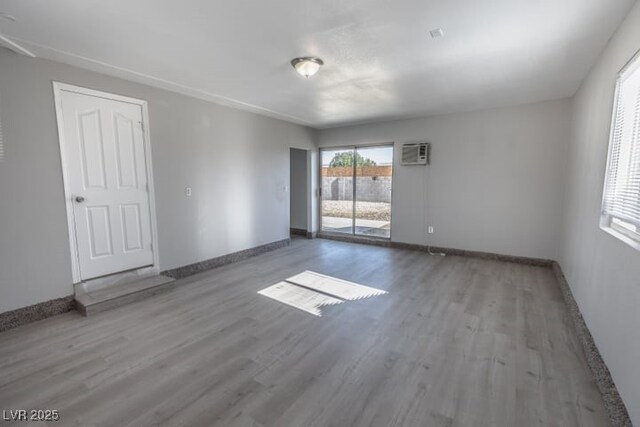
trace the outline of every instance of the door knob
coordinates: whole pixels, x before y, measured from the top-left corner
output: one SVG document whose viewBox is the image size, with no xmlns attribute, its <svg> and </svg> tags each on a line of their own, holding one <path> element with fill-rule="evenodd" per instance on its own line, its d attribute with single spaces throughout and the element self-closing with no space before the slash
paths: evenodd
<svg viewBox="0 0 640 427">
<path fill-rule="evenodd" d="M 81 196 L 76 196 L 75 199 L 76 202 L 79 203 L 83 203 L 85 200 L 85 198 Z"/>
</svg>

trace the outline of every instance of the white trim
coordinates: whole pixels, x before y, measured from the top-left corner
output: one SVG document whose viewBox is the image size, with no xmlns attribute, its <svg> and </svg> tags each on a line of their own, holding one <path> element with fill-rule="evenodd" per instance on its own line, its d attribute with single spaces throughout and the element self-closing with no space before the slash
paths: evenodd
<svg viewBox="0 0 640 427">
<path fill-rule="evenodd" d="M 632 238 L 627 235 L 620 232 L 610 226 L 601 225 L 600 228 L 603 231 L 635 249 L 640 251 L 640 242 Z"/>
<path fill-rule="evenodd" d="M 620 86 L 625 73 L 632 67 L 640 65 L 640 49 L 634 53 L 634 54 L 622 67 L 617 73 L 615 85 L 610 124 L 607 155 L 603 186 L 602 191 L 600 215 L 600 229 L 635 249 L 640 251 L 640 240 L 630 235 L 619 230 L 611 224 L 612 215 L 604 212 L 605 201 L 608 191 L 609 174 L 611 173 L 611 159 L 613 147 L 612 141 L 614 137 L 616 116 L 618 111 L 618 106 L 620 91 Z"/>
<path fill-rule="evenodd" d="M 313 122 L 296 116 L 283 113 L 253 104 L 213 93 L 209 91 L 133 70 L 93 59 L 20 38 L 13 37 L 13 39 L 27 46 L 33 51 L 37 53 L 37 57 L 56 61 L 92 71 L 166 90 L 214 103 L 220 105 L 284 121 L 314 128 Z"/>
<path fill-rule="evenodd" d="M 19 44 L 15 42 L 6 36 L 0 33 L 0 44 L 6 47 L 16 53 L 31 57 L 32 58 L 36 58 L 36 55 L 30 51 Z"/>
<path fill-rule="evenodd" d="M 306 194 L 307 216 L 307 225 L 306 229 L 307 233 L 313 233 L 313 208 L 314 186 L 314 175 L 312 170 L 313 154 L 313 150 L 308 149 L 310 150 L 306 150 L 306 171 L 307 183 Z"/>
<path fill-rule="evenodd" d="M 376 240 L 388 241 L 392 241 L 393 221 L 393 185 L 396 167 L 395 162 L 396 149 L 394 140 L 389 142 L 359 143 L 349 145 L 327 146 L 322 146 L 318 148 L 318 170 L 317 174 L 318 178 L 319 193 L 317 210 L 318 216 L 318 233 L 331 234 L 342 236 L 359 237 L 364 237 Z M 323 231 L 322 226 L 322 204 L 324 195 L 322 193 L 323 184 L 322 173 L 322 151 L 352 150 L 354 154 L 353 176 L 355 185 L 356 169 L 355 155 L 358 149 L 383 147 L 388 146 L 392 148 L 392 177 L 391 212 L 391 217 L 389 233 L 389 237 L 372 236 L 361 234 L 356 234 L 356 218 L 355 214 L 356 192 L 356 184 L 353 189 L 354 192 L 353 203 L 354 212 L 352 224 L 352 233 L 340 232 L 331 232 Z"/>
<path fill-rule="evenodd" d="M 603 211 L 608 190 L 607 184 L 611 167 L 611 158 L 613 146 L 612 142 L 613 140 L 615 129 L 615 124 L 619 99 L 619 95 L 622 75 L 633 62 L 636 56 L 640 55 L 640 51 L 638 51 L 628 62 L 624 64 L 622 68 L 618 71 L 615 82 L 614 93 L 611 116 L 608 142 L 608 146 L 604 180 L 602 189 L 601 206 L 601 228 L 603 228 L 602 223 L 602 216 L 609 216 L 604 214 Z M 616 235 L 611 233 L 609 234 Z"/>
<path fill-rule="evenodd" d="M 62 105 L 62 92 L 70 92 L 140 105 L 142 111 L 144 148 L 147 177 L 150 215 L 153 261 L 152 269 L 155 274 L 160 272 L 159 261 L 158 241 L 155 194 L 153 175 L 150 130 L 147 101 L 76 86 L 54 81 L 53 88 L 62 168 L 65 200 L 71 257 L 73 284 L 81 283 L 81 279 L 73 211 L 72 196 L 69 190 L 70 179 L 68 175 L 68 166 L 66 162 L 64 124 Z M 144 270 L 150 267 L 143 267 Z"/>
<path fill-rule="evenodd" d="M 635 249 L 640 251 L 640 235 L 630 230 L 625 230 L 621 227 L 613 223 L 614 216 L 607 214 L 602 214 L 600 220 L 600 229 L 612 236 L 620 240 Z"/>
</svg>

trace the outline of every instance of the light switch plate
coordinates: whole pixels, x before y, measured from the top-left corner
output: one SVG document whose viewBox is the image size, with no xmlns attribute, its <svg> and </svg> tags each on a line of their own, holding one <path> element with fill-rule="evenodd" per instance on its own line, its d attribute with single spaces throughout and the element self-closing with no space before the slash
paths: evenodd
<svg viewBox="0 0 640 427">
<path fill-rule="evenodd" d="M 192 191 L 191 187 L 186 187 L 185 190 L 185 196 L 190 197 L 192 195 Z"/>
</svg>

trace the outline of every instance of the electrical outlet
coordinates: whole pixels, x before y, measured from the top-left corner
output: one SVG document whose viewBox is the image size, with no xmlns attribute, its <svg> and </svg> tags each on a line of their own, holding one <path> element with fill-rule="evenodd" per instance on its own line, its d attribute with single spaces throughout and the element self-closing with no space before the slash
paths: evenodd
<svg viewBox="0 0 640 427">
<path fill-rule="evenodd" d="M 186 187 L 185 190 L 185 195 L 186 197 L 190 197 L 192 195 L 192 191 L 191 187 Z"/>
<path fill-rule="evenodd" d="M 428 226 L 428 234 L 433 234 L 434 232 L 434 227 L 432 226 Z"/>
</svg>

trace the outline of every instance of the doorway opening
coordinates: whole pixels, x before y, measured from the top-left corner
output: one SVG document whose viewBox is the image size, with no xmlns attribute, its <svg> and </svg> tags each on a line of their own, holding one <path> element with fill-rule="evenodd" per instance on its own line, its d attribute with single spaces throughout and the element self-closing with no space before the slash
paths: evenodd
<svg viewBox="0 0 640 427">
<path fill-rule="evenodd" d="M 311 229 L 309 219 L 309 199 L 308 195 L 309 187 L 309 150 L 290 148 L 290 234 L 295 235 L 308 236 Z"/>
<path fill-rule="evenodd" d="M 391 239 L 391 204 L 393 172 L 393 143 L 382 145 L 321 149 L 321 230 L 325 232 Z"/>
</svg>

